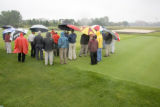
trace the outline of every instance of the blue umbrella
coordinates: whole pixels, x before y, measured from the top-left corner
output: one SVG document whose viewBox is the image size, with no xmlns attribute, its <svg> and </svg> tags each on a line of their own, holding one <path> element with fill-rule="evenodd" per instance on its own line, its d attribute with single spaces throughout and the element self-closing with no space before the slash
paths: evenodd
<svg viewBox="0 0 160 107">
<path fill-rule="evenodd" d="M 3 34 L 10 33 L 16 30 L 14 29 L 16 28 L 11 27 L 13 28 L 9 28 L 3 31 Z"/>
</svg>

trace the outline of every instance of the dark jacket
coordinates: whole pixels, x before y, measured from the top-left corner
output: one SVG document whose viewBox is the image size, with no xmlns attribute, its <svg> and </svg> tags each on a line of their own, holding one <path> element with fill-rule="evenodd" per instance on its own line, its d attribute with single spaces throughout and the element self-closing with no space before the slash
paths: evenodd
<svg viewBox="0 0 160 107">
<path fill-rule="evenodd" d="M 91 39 L 88 44 L 88 48 L 90 51 L 91 52 L 97 52 L 98 48 L 98 41 L 95 39 Z"/>
<path fill-rule="evenodd" d="M 61 36 L 58 41 L 58 47 L 61 48 L 68 48 L 68 38 L 66 37 L 65 36 L 64 32 L 61 32 Z"/>
<path fill-rule="evenodd" d="M 43 48 L 43 38 L 40 34 L 38 35 L 34 38 L 34 42 L 33 42 L 35 46 L 35 48 Z"/>
<path fill-rule="evenodd" d="M 87 45 L 89 41 L 89 36 L 84 34 L 82 34 L 81 38 L 80 43 L 84 45 Z"/>
<path fill-rule="evenodd" d="M 51 35 L 49 31 L 48 33 L 47 31 L 46 38 L 44 38 L 43 43 L 43 47 L 45 51 L 52 51 L 54 47 L 54 42 L 52 38 L 51 39 Z"/>
<path fill-rule="evenodd" d="M 78 36 L 74 33 L 71 33 L 68 38 L 69 43 L 75 43 L 76 42 L 76 38 Z"/>
<path fill-rule="evenodd" d="M 103 36 L 104 34 L 103 39 L 105 40 L 105 44 L 111 44 L 113 36 L 109 33 L 108 34 L 104 33 Z"/>
</svg>

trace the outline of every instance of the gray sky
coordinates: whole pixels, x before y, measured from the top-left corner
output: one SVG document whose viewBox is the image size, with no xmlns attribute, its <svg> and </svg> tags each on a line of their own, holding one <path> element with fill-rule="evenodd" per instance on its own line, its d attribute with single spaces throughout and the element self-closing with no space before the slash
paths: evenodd
<svg viewBox="0 0 160 107">
<path fill-rule="evenodd" d="M 110 21 L 116 21 L 114 22 L 128 20 L 126 21 L 132 22 L 138 20 L 142 20 L 151 22 L 160 21 L 160 0 L 0 0 L 0 11 L 9 10 L 19 10 L 22 15 L 23 19 L 40 18 L 50 19 L 71 18 L 77 19 L 84 18 L 91 18 L 107 16 L 109 17 Z"/>
</svg>

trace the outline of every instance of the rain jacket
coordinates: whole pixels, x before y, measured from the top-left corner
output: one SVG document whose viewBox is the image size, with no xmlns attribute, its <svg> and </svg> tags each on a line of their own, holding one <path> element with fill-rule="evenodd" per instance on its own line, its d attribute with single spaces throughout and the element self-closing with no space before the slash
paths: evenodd
<svg viewBox="0 0 160 107">
<path fill-rule="evenodd" d="M 49 31 L 46 35 L 46 39 L 45 37 L 43 41 L 44 50 L 47 51 L 52 51 L 54 47 L 54 43 L 52 37 L 51 39 L 51 35 Z"/>
<path fill-rule="evenodd" d="M 13 54 L 14 53 L 22 53 L 27 54 L 28 52 L 28 42 L 26 38 L 24 38 L 23 33 L 20 33 L 20 35 L 15 41 L 15 45 Z"/>
<path fill-rule="evenodd" d="M 54 33 L 53 35 L 52 33 L 52 37 L 53 39 L 55 44 L 58 44 L 58 40 L 60 37 L 58 34 Z"/>
<path fill-rule="evenodd" d="M 109 32 L 107 36 L 107 34 L 104 35 L 105 44 L 111 44 L 113 37 Z"/>
<path fill-rule="evenodd" d="M 98 48 L 102 48 L 103 46 L 103 38 L 101 34 L 100 35 L 100 31 L 97 31 L 96 36 L 97 34 L 98 47 Z"/>
<path fill-rule="evenodd" d="M 61 32 L 61 36 L 58 41 L 58 47 L 61 48 L 68 48 L 68 39 L 69 38 L 65 37 L 64 32 Z"/>
<path fill-rule="evenodd" d="M 35 46 L 35 48 L 43 48 L 43 38 L 40 34 L 38 35 L 34 38 L 34 42 L 33 42 Z"/>
<path fill-rule="evenodd" d="M 84 45 L 87 45 L 89 41 L 89 36 L 84 34 L 82 34 L 81 38 L 80 43 Z"/>
<path fill-rule="evenodd" d="M 71 33 L 68 38 L 69 43 L 75 43 L 76 42 L 76 38 L 78 36 L 74 33 Z"/>
</svg>

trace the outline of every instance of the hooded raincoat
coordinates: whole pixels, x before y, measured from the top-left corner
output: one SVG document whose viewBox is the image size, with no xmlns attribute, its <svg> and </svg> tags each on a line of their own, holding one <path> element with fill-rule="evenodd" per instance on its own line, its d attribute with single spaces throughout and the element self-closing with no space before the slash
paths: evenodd
<svg viewBox="0 0 160 107">
<path fill-rule="evenodd" d="M 22 53 L 27 54 L 28 52 L 28 42 L 26 38 L 24 38 L 23 33 L 20 33 L 20 35 L 15 41 L 15 46 L 13 54 L 14 53 Z"/>
<path fill-rule="evenodd" d="M 64 32 L 61 32 L 61 36 L 58 41 L 58 47 L 61 48 L 68 48 L 69 42 L 68 43 L 68 39 L 69 38 L 65 37 Z"/>
<path fill-rule="evenodd" d="M 97 31 L 96 36 L 97 34 L 98 47 L 98 48 L 102 48 L 103 46 L 103 38 L 101 34 L 100 35 L 100 31 Z"/>
</svg>

